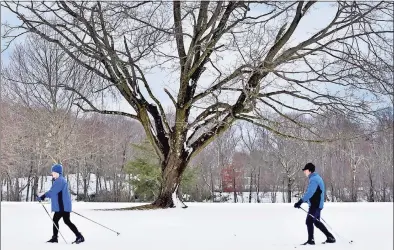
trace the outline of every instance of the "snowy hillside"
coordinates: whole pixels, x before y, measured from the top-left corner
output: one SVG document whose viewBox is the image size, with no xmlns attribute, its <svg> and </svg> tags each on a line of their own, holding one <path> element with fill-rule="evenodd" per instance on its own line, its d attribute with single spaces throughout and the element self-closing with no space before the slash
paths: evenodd
<svg viewBox="0 0 394 250">
<path fill-rule="evenodd" d="M 74 203 L 74 211 L 83 215 L 119 232 L 119 236 L 112 232 L 74 214 L 70 217 L 84 235 L 87 241 L 79 245 L 71 245 L 67 246 L 61 238 L 56 246 L 44 242 L 51 237 L 52 225 L 50 220 L 41 205 L 37 203 L 15 203 L 1 202 L 1 250 L 15 250 L 34 249 L 47 250 L 60 249 L 99 250 L 103 249 L 170 250 L 284 250 L 305 249 L 298 245 L 307 239 L 305 220 L 306 213 L 299 209 L 294 209 L 291 204 L 212 204 L 190 203 L 188 209 L 174 209 L 150 211 L 96 211 L 92 209 L 130 206 L 130 204 L 112 203 Z M 307 249 L 364 250 L 378 249 L 383 250 L 393 250 L 393 203 L 335 203 L 327 204 L 322 214 L 323 218 L 334 228 L 334 232 L 339 233 L 342 238 L 337 236 L 337 243 L 328 245 L 318 245 Z M 76 238 L 61 220 L 59 228 L 69 243 Z M 316 229 L 315 234 L 315 240 L 320 243 L 326 238 Z M 349 244 L 348 240 L 353 240 L 354 244 Z"/>
</svg>

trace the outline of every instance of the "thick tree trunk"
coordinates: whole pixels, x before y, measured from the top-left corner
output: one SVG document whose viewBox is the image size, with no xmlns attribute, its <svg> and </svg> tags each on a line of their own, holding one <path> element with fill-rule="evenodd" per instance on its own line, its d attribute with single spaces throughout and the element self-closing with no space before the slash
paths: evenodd
<svg viewBox="0 0 394 250">
<path fill-rule="evenodd" d="M 173 156 L 169 156 L 167 162 L 163 163 L 162 170 L 162 181 L 161 185 L 160 192 L 157 198 L 152 204 L 153 206 L 161 208 L 172 208 L 176 206 L 174 202 L 178 200 L 178 196 L 177 190 L 179 186 L 181 181 L 181 177 L 183 172 L 186 167 L 187 163 L 185 159 L 180 159 L 180 157 Z"/>
</svg>

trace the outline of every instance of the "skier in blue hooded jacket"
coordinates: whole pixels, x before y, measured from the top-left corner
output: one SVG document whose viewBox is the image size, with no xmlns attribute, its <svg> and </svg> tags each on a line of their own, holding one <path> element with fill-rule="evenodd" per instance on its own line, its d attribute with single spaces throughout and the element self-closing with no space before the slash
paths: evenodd
<svg viewBox="0 0 394 250">
<path fill-rule="evenodd" d="M 302 170 L 307 177 L 309 177 L 309 182 L 307 190 L 303 197 L 296 203 L 294 205 L 295 208 L 301 208 L 302 203 L 306 202 L 310 205 L 307 217 L 306 222 L 308 234 L 308 241 L 301 245 L 315 245 L 314 236 L 314 225 L 324 233 L 327 238 L 326 243 L 335 243 L 335 237 L 331 234 L 320 220 L 321 212 L 324 206 L 324 196 L 325 188 L 323 179 L 315 172 L 315 166 L 311 163 L 307 163 Z"/>
<path fill-rule="evenodd" d="M 40 196 L 36 196 L 38 201 L 42 201 L 46 198 L 51 198 L 51 208 L 54 213 L 53 221 L 55 225 L 53 225 L 53 237 L 47 242 L 54 243 L 58 243 L 58 234 L 59 222 L 62 217 L 64 222 L 76 236 L 76 239 L 74 243 L 78 244 L 84 242 L 84 238 L 77 228 L 70 220 L 70 214 L 72 210 L 70 193 L 69 193 L 67 180 L 62 176 L 63 168 L 61 164 L 56 164 L 52 166 L 52 176 L 54 180 L 53 184 L 50 190 Z"/>
</svg>

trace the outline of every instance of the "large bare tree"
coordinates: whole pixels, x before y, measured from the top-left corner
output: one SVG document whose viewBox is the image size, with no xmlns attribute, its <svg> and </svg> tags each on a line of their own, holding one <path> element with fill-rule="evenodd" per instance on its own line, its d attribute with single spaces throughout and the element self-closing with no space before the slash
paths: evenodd
<svg viewBox="0 0 394 250">
<path fill-rule="evenodd" d="M 87 96 L 70 86 L 63 86 L 84 100 L 84 104 L 78 104 L 86 111 L 122 115 L 139 120 L 162 163 L 162 183 L 159 197 L 152 205 L 159 207 L 174 207 L 173 199 L 186 166 L 195 155 L 238 120 L 250 121 L 275 133 L 291 137 L 298 136 L 284 133 L 285 129 L 272 119 L 270 113 L 276 113 L 308 131 L 309 135 L 303 138 L 311 141 L 322 140 L 309 125 L 286 115 L 284 110 L 290 110 L 303 115 L 316 116 L 328 110 L 335 112 L 346 112 L 350 110 L 358 115 L 369 115 L 384 94 L 392 92 L 388 75 L 384 71 L 392 72 L 393 64 L 390 54 L 392 43 L 392 3 L 386 2 L 361 3 L 353 2 L 317 3 L 313 1 L 303 2 L 246 2 L 242 1 L 216 2 L 67 2 L 2 2 L 1 5 L 10 10 L 21 20 L 21 24 L 6 24 L 4 37 L 10 41 L 24 33 L 32 32 L 57 45 L 73 60 L 104 79 L 107 85 L 99 89 L 91 83 L 88 87 L 100 91 L 116 90 L 133 111 L 129 112 L 99 109 Z M 147 74 L 160 70 L 171 73 L 171 81 L 168 88 L 159 88 L 157 80 L 152 80 Z M 175 110 L 175 118 L 170 122 L 164 111 L 163 101 L 158 98 L 160 92 L 171 101 Z M 317 22 L 309 17 L 318 15 L 329 17 L 326 21 Z M 316 29 L 306 30 L 312 23 L 319 23 Z"/>
</svg>

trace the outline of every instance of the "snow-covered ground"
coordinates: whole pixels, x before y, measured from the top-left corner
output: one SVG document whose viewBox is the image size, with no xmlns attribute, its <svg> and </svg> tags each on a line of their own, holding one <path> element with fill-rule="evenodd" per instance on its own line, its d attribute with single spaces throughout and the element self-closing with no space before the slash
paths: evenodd
<svg viewBox="0 0 394 250">
<path fill-rule="evenodd" d="M 1 202 L 1 250 L 48 249 L 75 249 L 98 250 L 116 249 L 155 250 L 160 249 L 169 250 L 270 250 L 302 249 L 306 246 L 298 246 L 307 239 L 305 220 L 306 213 L 301 210 L 293 208 L 293 204 L 212 204 L 190 203 L 188 209 L 173 209 L 149 211 L 98 211 L 93 209 L 122 207 L 131 205 L 122 203 L 73 203 L 73 210 L 121 233 L 119 236 L 112 232 L 74 214 L 71 219 L 85 236 L 86 242 L 79 245 L 66 245 L 60 236 L 60 242 L 56 246 L 44 242 L 52 236 L 52 224 L 42 206 L 37 203 L 15 203 Z M 322 215 L 329 225 L 344 238 L 337 237 L 338 243 L 327 245 L 318 245 L 312 249 L 322 249 L 393 250 L 393 203 L 331 203 L 326 205 Z M 69 243 L 76 238 L 61 220 L 60 225 L 61 231 Z M 316 229 L 315 234 L 315 240 L 320 243 L 326 238 Z M 349 244 L 346 240 L 354 240 L 353 245 Z M 50 205 L 46 204 L 48 210 Z"/>
</svg>

